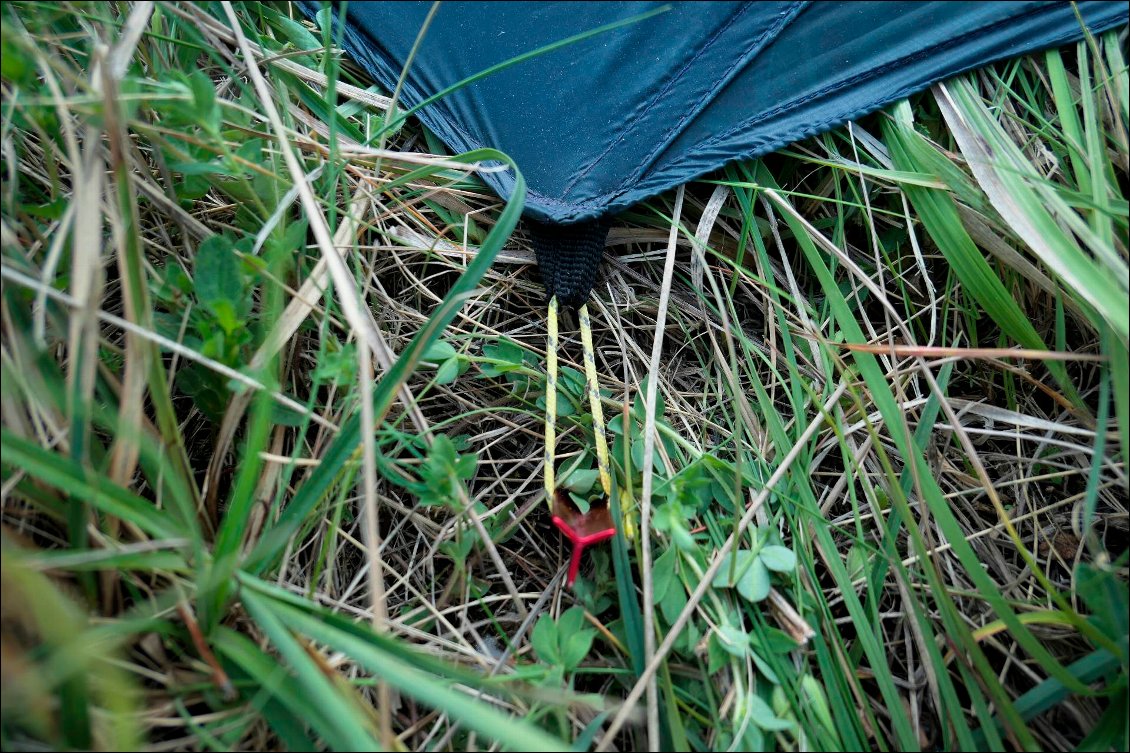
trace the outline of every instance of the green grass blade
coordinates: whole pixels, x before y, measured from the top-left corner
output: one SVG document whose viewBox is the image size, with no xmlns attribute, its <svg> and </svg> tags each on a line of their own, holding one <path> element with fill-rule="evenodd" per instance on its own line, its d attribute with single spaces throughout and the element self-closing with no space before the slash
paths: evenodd
<svg viewBox="0 0 1130 753">
<path fill-rule="evenodd" d="M 423 327 L 417 333 L 393 366 L 381 379 L 373 391 L 374 414 L 379 421 L 386 413 L 401 385 L 419 365 L 426 350 L 437 341 L 462 305 L 466 296 L 473 291 L 518 223 L 524 203 L 526 190 L 524 178 L 509 157 L 495 150 L 484 149 L 467 153 L 450 159 L 466 162 L 498 161 L 510 165 L 515 171 L 515 188 L 512 196 L 474 258 Z M 360 433 L 360 417 L 359 412 L 346 422 L 318 466 L 288 504 L 278 522 L 264 535 L 243 566 L 250 572 L 259 573 L 282 551 L 286 543 L 328 491 L 344 466 L 354 455 L 359 445 Z"/>
<path fill-rule="evenodd" d="M 20 468 L 45 483 L 84 501 L 103 512 L 128 521 L 158 538 L 180 539 L 183 533 L 179 525 L 165 512 L 156 508 L 152 503 L 111 482 L 99 473 L 86 469 L 69 459 L 33 444 L 4 428 L 1 432 L 4 463 Z"/>
<path fill-rule="evenodd" d="M 1061 680 L 1076 692 L 1087 692 L 1086 687 L 1076 681 L 1020 620 L 986 572 L 978 557 L 968 542 L 944 497 L 920 449 L 913 445 L 913 438 L 907 434 L 903 417 L 875 356 L 864 352 L 853 352 L 852 356 L 869 389 L 869 394 L 879 410 L 905 463 L 914 463 L 921 486 L 920 491 L 934 518 L 979 592 L 1010 630 L 1013 636 L 1045 671 Z M 790 223 L 813 270 L 821 280 L 834 315 L 848 342 L 866 342 L 866 338 L 842 295 L 833 294 L 839 290 L 830 272 L 804 229 L 787 213 L 784 218 Z M 948 599 L 948 595 L 938 595 Z"/>
<path fill-rule="evenodd" d="M 566 744 L 538 728 L 497 711 L 493 707 L 450 688 L 447 683 L 407 662 L 391 651 L 389 639 L 363 632 L 359 625 L 344 630 L 330 615 L 321 616 L 311 611 L 298 608 L 292 598 L 285 601 L 270 601 L 272 613 L 292 629 L 345 653 L 396 689 L 428 705 L 441 710 L 470 728 L 513 749 L 530 750 L 569 750 Z M 267 597 L 254 594 L 256 604 L 267 604 Z M 252 594 L 252 588 L 244 589 L 245 598 Z M 244 579 L 245 585 L 254 586 L 250 579 Z"/>
<path fill-rule="evenodd" d="M 380 749 L 376 739 L 367 732 L 368 722 L 352 697 L 343 697 L 285 625 L 278 614 L 279 604 L 249 591 L 242 594 L 242 602 L 255 622 L 265 633 L 295 675 L 294 679 L 305 703 L 314 707 L 318 713 L 311 717 L 311 722 L 330 746 L 337 750 L 366 751 Z"/>
<path fill-rule="evenodd" d="M 175 551 L 119 551 L 112 549 L 93 549 L 85 550 L 43 551 L 25 559 L 27 566 L 42 570 L 90 571 L 95 570 L 124 570 L 186 572 L 190 569 L 182 554 Z M 189 542 L 184 539 L 183 548 L 188 548 Z"/>
<path fill-rule="evenodd" d="M 1130 338 L 1130 268 L 1114 247 L 1104 242 L 1105 233 L 1096 234 L 1035 169 L 993 116 L 967 80 L 959 77 L 948 84 L 938 101 L 950 127 L 975 176 L 995 208 L 1047 267 L 1077 296 L 1096 311 L 1125 343 Z M 1092 181 L 1104 168 L 1092 165 L 1090 176 Z"/>
<path fill-rule="evenodd" d="M 253 692 L 248 693 L 248 702 L 258 709 L 271 727 L 286 743 L 289 750 L 313 750 L 316 744 L 306 736 L 305 725 L 298 720 L 310 720 L 317 712 L 293 682 L 293 675 L 274 658 L 265 654 L 251 639 L 222 625 L 214 634 L 214 647 L 232 670 L 233 681 L 241 672 L 254 682 Z M 328 724 L 320 715 L 316 723 L 306 722 L 316 729 Z"/>
<path fill-rule="evenodd" d="M 964 289 L 1012 340 L 1027 348 L 1038 350 L 1048 349 L 1028 317 L 982 255 L 963 226 L 953 198 L 944 192 L 908 185 L 903 188 L 926 229 L 955 272 Z M 920 156 L 922 151 L 931 149 L 908 121 L 909 109 L 904 102 L 897 111 L 908 116 L 884 121 L 884 132 L 894 163 L 902 169 L 919 169 L 924 161 Z M 1075 391 L 1062 364 L 1051 362 L 1047 366 L 1061 386 L 1070 395 L 1075 395 Z"/>
</svg>

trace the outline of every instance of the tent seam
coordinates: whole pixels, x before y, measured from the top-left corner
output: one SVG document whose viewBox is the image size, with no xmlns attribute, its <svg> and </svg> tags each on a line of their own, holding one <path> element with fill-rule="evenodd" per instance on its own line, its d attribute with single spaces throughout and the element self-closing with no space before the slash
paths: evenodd
<svg viewBox="0 0 1130 753">
<path fill-rule="evenodd" d="M 1037 6 L 945 42 L 926 48 L 913 54 L 896 59 L 884 65 L 836 83 L 757 115 L 714 136 L 696 146 L 693 151 L 705 150 L 737 132 L 789 110 L 824 96 L 877 77 L 899 66 L 921 60 L 970 40 L 988 34 L 1002 26 L 1030 16 L 1037 15 L 1041 8 Z M 883 100 L 879 99 L 869 103 L 868 107 Z M 688 152 L 683 161 L 695 152 Z"/>
<path fill-rule="evenodd" d="M 759 157 L 817 133 L 864 116 L 920 91 L 937 82 L 1010 58 L 1019 53 L 1011 51 L 969 67 L 941 76 L 924 78 L 889 95 L 871 98 L 867 104 L 840 115 L 785 130 L 720 160 L 709 159 L 709 166 L 688 177 L 673 175 L 738 133 L 794 110 L 818 98 L 837 93 L 848 87 L 874 79 L 891 70 L 923 59 L 988 35 L 1007 25 L 1040 14 L 1043 8 L 1036 6 L 893 61 L 751 117 L 697 144 L 661 169 L 650 172 L 638 169 L 614 188 L 584 199 L 572 200 L 550 196 L 527 185 L 527 194 L 532 200 L 526 207 L 535 214 L 556 222 L 573 222 L 607 215 L 654 196 L 675 185 L 695 180 L 725 165 Z M 451 142 L 462 142 L 466 149 L 484 148 L 485 142 L 463 128 L 445 102 L 438 100 L 414 114 L 440 137 Z M 377 81 L 387 88 L 400 77 L 375 50 L 383 50 L 383 45 L 366 31 L 347 25 L 345 29 L 345 42 L 354 56 L 368 61 L 371 74 L 383 74 L 384 81 Z M 513 176 L 507 171 L 479 177 L 504 195 L 513 193 Z M 661 91 L 666 92 L 682 78 L 689 66 L 703 55 L 732 24 L 733 20 L 714 34 L 703 47 Z M 1048 38 L 1040 47 L 1020 50 L 1027 53 L 1058 46 L 1078 37 L 1078 28 Z M 1097 33 L 1125 24 L 1125 19 L 1111 17 L 1087 24 Z M 424 100 L 410 73 L 404 80 L 403 99 Z M 590 173 L 610 152 L 610 146 L 583 173 Z M 745 56 L 770 30 L 766 30 L 746 49 Z M 563 192 L 571 190 L 584 175 L 572 179 Z M 313 7 L 300 3 L 307 15 L 313 17 Z M 661 97 L 655 97 L 644 112 L 650 111 Z M 646 158 L 650 160 L 664 148 L 658 147 Z M 1010 49 L 1023 48 L 1023 42 L 1016 42 Z M 548 212 L 560 212 L 566 216 L 555 217 Z M 704 96 L 725 86 L 721 83 Z"/>
<path fill-rule="evenodd" d="M 664 98 L 667 93 L 680 81 L 695 62 L 703 57 L 710 49 L 752 6 L 753 2 L 746 2 L 739 13 L 734 14 L 719 28 L 711 36 L 693 56 L 686 60 L 681 69 L 667 81 L 665 85 L 652 96 L 651 100 L 635 119 L 632 126 L 624 130 L 606 146 L 603 152 L 596 157 L 586 166 L 582 168 L 562 190 L 566 193 L 591 172 L 614 150 L 616 146 L 624 141 L 633 130 Z M 766 30 L 747 48 L 747 52 L 770 31 Z"/>
<path fill-rule="evenodd" d="M 755 116 L 699 144 L 678 160 L 665 168 L 663 172 L 675 170 L 736 133 L 818 98 L 871 78 L 907 62 L 913 62 L 980 36 L 986 35 L 1000 27 L 1040 13 L 1041 8 L 1035 7 L 1013 15 L 985 27 L 908 56 L 904 56 L 881 67 L 838 83 Z M 940 79 L 929 79 L 927 83 L 918 84 L 900 89 L 891 98 L 883 97 L 872 100 L 848 114 L 822 120 L 805 127 L 792 129 L 779 138 L 775 138 L 736 157 L 699 173 L 700 176 L 723 165 L 764 154 L 814 134 L 826 131 L 831 125 L 844 123 L 875 111 L 889 104 L 919 91 Z M 635 186 L 630 186 L 631 180 L 624 180 L 615 188 L 584 200 L 571 202 L 556 200 L 551 201 L 556 206 L 585 210 L 600 204 L 610 205 L 619 197 L 633 193 L 632 189 L 648 182 L 642 177 L 637 177 Z M 1056 41 L 1074 38 L 1071 33 L 1058 36 Z M 994 62 L 989 60 L 973 69 L 979 69 Z M 961 71 L 942 78 L 948 79 L 967 71 Z M 654 180 L 650 183 L 662 183 L 664 180 Z"/>
<path fill-rule="evenodd" d="M 732 81 L 731 76 L 735 70 L 749 64 L 752 60 L 746 59 L 750 52 L 760 46 L 764 51 L 766 39 L 774 40 L 810 4 L 805 0 L 796 0 L 780 11 L 776 22 L 751 42 L 718 79 L 716 83 L 698 100 L 676 124 L 667 130 L 654 148 L 642 159 L 640 163 L 611 193 L 620 191 L 629 184 L 638 180 L 657 159 L 674 141 L 670 136 L 703 113 L 704 104 L 713 100 L 720 90 Z"/>
</svg>

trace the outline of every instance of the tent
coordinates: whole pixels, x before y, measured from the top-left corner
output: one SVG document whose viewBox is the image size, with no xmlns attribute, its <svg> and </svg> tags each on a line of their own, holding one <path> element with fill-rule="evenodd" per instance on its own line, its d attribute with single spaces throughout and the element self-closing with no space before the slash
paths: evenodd
<svg viewBox="0 0 1130 753">
<path fill-rule="evenodd" d="M 603 248 L 607 216 L 736 160 L 757 157 L 862 116 L 956 74 L 1003 59 L 1068 42 L 1127 23 L 1126 2 L 789 2 L 442 2 L 434 16 L 402 83 L 401 106 L 413 107 L 460 81 L 536 50 L 579 35 L 581 39 L 493 72 L 432 102 L 417 113 L 426 126 L 456 152 L 491 146 L 512 157 L 528 182 L 525 215 L 533 221 L 533 237 L 548 290 L 568 304 L 586 298 Z M 344 48 L 388 91 L 395 88 L 432 6 L 430 2 L 335 3 L 335 34 L 344 8 Z M 501 196 L 508 197 L 514 186 L 514 173 L 500 170 L 482 176 Z M 303 1 L 302 10 L 313 17 L 324 4 Z"/>
</svg>

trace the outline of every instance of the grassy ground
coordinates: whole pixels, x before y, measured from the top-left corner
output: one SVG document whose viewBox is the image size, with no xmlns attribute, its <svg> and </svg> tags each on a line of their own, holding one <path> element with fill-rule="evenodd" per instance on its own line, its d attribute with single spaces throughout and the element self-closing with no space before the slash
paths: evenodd
<svg viewBox="0 0 1130 753">
<path fill-rule="evenodd" d="M 614 512 L 632 535 L 590 555 L 574 592 L 562 585 L 566 555 L 541 494 L 546 335 L 542 294 L 520 224 L 521 194 L 504 204 L 482 186 L 477 164 L 500 154 L 450 155 L 412 119 L 397 123 L 388 99 L 348 62 L 323 52 L 333 38 L 297 21 L 288 5 L 7 3 L 3 6 L 2 207 L 2 745 L 4 749 L 695 749 L 1127 749 L 1128 652 L 1128 104 L 1125 30 L 964 76 L 860 122 L 677 189 L 617 217 L 593 308 L 595 345 L 613 441 Z M 576 321 L 562 321 L 558 477 L 582 499 L 598 492 Z"/>
</svg>

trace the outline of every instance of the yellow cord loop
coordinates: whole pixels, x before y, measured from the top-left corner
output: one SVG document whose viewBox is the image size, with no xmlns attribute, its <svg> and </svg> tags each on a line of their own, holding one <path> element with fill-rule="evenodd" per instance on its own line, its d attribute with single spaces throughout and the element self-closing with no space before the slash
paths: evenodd
<svg viewBox="0 0 1130 753">
<path fill-rule="evenodd" d="M 556 415 L 558 367 L 558 303 L 555 296 L 549 300 L 547 315 L 547 363 L 544 473 L 546 501 L 551 510 L 556 489 L 555 470 Z M 600 397 L 598 377 L 592 340 L 590 315 L 585 304 L 579 308 L 580 329 L 583 349 L 583 359 L 595 437 L 598 471 L 604 495 L 610 498 L 612 488 L 605 425 Z"/>
<path fill-rule="evenodd" d="M 580 328 L 583 350 L 583 358 L 594 430 L 599 475 L 604 494 L 610 499 L 611 493 L 611 480 L 609 468 L 608 449 L 600 395 L 598 378 L 591 332 L 591 324 L 587 304 L 583 304 L 579 309 Z"/>
<path fill-rule="evenodd" d="M 544 472 L 546 503 L 552 509 L 555 492 L 555 425 L 557 394 L 557 385 L 558 363 L 557 359 L 558 339 L 558 304 L 555 296 L 549 300 L 547 315 L 547 328 L 548 332 L 547 355 L 545 441 Z"/>
</svg>

